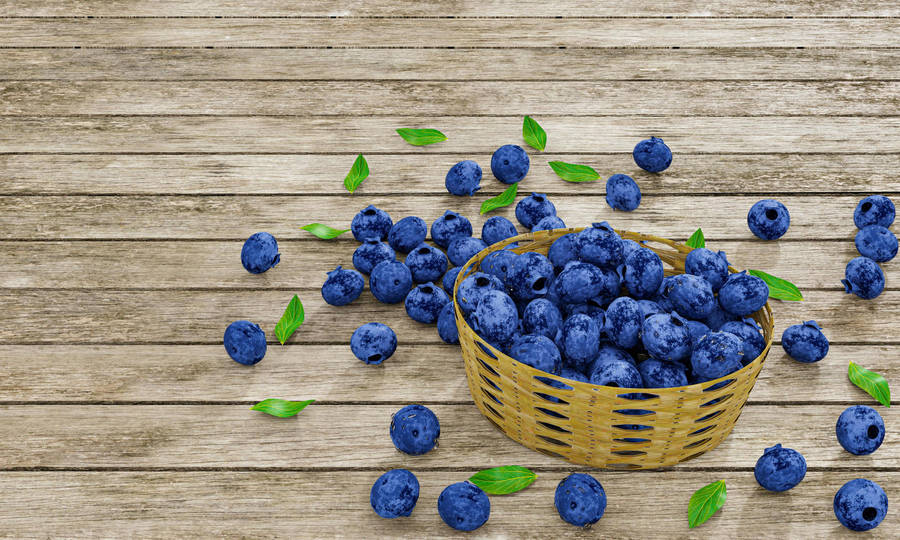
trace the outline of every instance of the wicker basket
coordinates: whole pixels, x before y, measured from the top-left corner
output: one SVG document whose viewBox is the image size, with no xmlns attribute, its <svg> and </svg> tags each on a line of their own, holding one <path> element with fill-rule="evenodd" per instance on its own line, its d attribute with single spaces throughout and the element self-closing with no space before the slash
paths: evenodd
<svg viewBox="0 0 900 540">
<path fill-rule="evenodd" d="M 762 368 L 773 339 L 773 317 L 768 303 L 753 316 L 763 329 L 767 345 L 761 355 L 742 369 L 725 377 L 705 383 L 667 389 L 623 389 L 573 381 L 549 374 L 519 362 L 495 349 L 473 331 L 466 322 L 457 303 L 455 308 L 461 348 L 471 395 L 482 414 L 509 437 L 529 448 L 576 463 L 598 467 L 626 469 L 645 469 L 669 466 L 697 457 L 720 444 L 730 433 Z M 520 235 L 493 245 L 468 261 L 455 282 L 454 294 L 465 277 L 480 268 L 481 259 L 515 241 L 520 244 L 511 250 L 517 253 L 532 251 L 546 254 L 553 241 L 562 236 L 582 229 L 570 228 Z M 685 257 L 691 248 L 663 238 L 625 231 L 616 231 L 624 238 L 642 242 L 661 257 L 668 275 L 683 273 Z M 540 380 L 553 379 L 564 383 L 568 389 L 558 389 Z"/>
</svg>

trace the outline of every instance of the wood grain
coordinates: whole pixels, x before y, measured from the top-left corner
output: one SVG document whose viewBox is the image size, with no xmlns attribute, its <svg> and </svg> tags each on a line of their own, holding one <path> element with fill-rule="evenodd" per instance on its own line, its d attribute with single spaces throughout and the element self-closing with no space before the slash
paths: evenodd
<svg viewBox="0 0 900 540">
<path fill-rule="evenodd" d="M 0 403 L 81 402 L 158 402 L 177 403 L 254 401 L 270 396 L 314 398 L 321 402 L 419 403 L 471 402 L 459 349 L 448 345 L 411 345 L 402 343 L 393 357 L 382 367 L 366 366 L 356 359 L 347 345 L 269 346 L 264 361 L 250 369 L 230 361 L 221 345 L 90 345 L 0 346 L 0 357 L 16 360 L 0 364 Z M 847 380 L 846 367 L 851 360 L 896 381 L 900 376 L 900 368 L 895 363 L 900 347 L 873 345 L 832 345 L 826 359 L 814 366 L 793 362 L 777 344 L 772 350 L 750 398 L 750 404 L 812 403 L 831 404 L 862 403 L 875 405 L 874 401 Z"/>
</svg>

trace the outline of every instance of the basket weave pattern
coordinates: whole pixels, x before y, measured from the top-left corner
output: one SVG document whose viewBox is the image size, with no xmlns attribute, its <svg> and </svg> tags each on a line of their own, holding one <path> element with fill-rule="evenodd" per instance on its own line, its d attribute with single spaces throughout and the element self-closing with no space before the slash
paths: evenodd
<svg viewBox="0 0 900 540">
<path fill-rule="evenodd" d="M 763 329 L 767 345 L 761 355 L 739 371 L 706 383 L 666 389 L 626 389 L 592 385 L 552 375 L 516 361 L 488 344 L 468 325 L 456 303 L 456 315 L 460 343 L 471 395 L 482 414 L 509 437 L 531 449 L 575 463 L 606 468 L 645 469 L 669 466 L 694 458 L 717 446 L 729 435 L 762 368 L 773 341 L 773 317 L 768 303 L 753 316 Z M 521 254 L 532 250 L 546 255 L 553 240 L 582 228 L 570 228 L 520 235 L 491 246 L 466 263 L 454 286 L 454 300 L 461 281 L 480 268 L 481 259 L 515 241 L 520 243 L 512 251 Z M 691 248 L 663 238 L 626 231 L 617 231 L 622 238 L 642 242 L 660 256 L 668 275 L 684 273 L 684 261 Z M 540 379 L 561 381 L 568 389 L 554 388 Z"/>
</svg>

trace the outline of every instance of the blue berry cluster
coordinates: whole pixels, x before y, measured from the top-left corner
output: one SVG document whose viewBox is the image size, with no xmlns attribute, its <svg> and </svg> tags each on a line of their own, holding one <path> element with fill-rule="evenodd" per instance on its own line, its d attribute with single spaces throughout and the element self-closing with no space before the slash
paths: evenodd
<svg viewBox="0 0 900 540">
<path fill-rule="evenodd" d="M 854 212 L 854 222 L 858 229 L 855 239 L 855 245 L 860 255 L 849 262 L 845 270 L 845 277 L 842 281 L 846 292 L 864 299 L 873 299 L 880 295 L 885 285 L 885 276 L 879 264 L 892 260 L 898 253 L 898 239 L 888 228 L 893 224 L 895 217 L 895 205 L 889 198 L 881 195 L 872 195 L 864 198 L 859 202 Z"/>
</svg>

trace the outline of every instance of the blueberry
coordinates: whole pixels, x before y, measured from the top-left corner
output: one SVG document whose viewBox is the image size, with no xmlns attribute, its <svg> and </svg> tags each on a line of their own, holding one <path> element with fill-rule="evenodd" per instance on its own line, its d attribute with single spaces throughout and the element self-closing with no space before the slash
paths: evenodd
<svg viewBox="0 0 900 540">
<path fill-rule="evenodd" d="M 372 205 L 369 205 L 354 216 L 351 223 L 351 230 L 354 237 L 357 241 L 363 241 L 369 238 L 375 238 L 379 240 L 386 240 L 393 224 L 391 219 L 387 212 L 379 209 Z"/>
<path fill-rule="evenodd" d="M 482 227 L 481 239 L 487 244 L 491 245 L 506 239 L 517 235 L 518 233 L 514 224 L 506 218 L 501 216 L 493 216 L 486 220 Z"/>
<path fill-rule="evenodd" d="M 385 360 L 391 357 L 397 348 L 397 337 L 393 330 L 386 325 L 376 322 L 371 322 L 358 327 L 352 335 L 350 344 L 353 354 L 360 360 L 367 364 L 380 364 Z"/>
<path fill-rule="evenodd" d="M 556 216 L 556 209 L 552 202 L 548 200 L 545 194 L 539 193 L 534 193 L 520 200 L 516 207 L 515 212 L 516 217 L 520 224 L 528 229 L 532 229 L 543 218 L 552 216 Z"/>
<path fill-rule="evenodd" d="M 525 177 L 528 172 L 530 164 L 529 158 L 524 149 L 517 145 L 504 145 L 497 149 L 493 154 L 491 160 L 491 170 L 495 177 L 504 184 L 511 184 L 519 182 Z"/>
<path fill-rule="evenodd" d="M 501 291 L 489 291 L 483 295 L 475 311 L 471 316 L 474 330 L 483 338 L 493 344 L 502 344 L 508 342 L 513 335 L 518 325 L 518 313 L 516 305 L 510 296 Z"/>
<path fill-rule="evenodd" d="M 685 273 L 700 276 L 710 283 L 713 291 L 718 292 L 728 277 L 729 273 L 729 264 L 726 257 L 725 252 L 721 251 L 717 253 L 705 248 L 698 248 L 692 250 L 687 256 L 685 260 Z"/>
<path fill-rule="evenodd" d="M 688 320 L 687 322 L 688 330 L 690 335 L 692 347 L 696 345 L 700 338 L 710 332 L 710 328 L 702 322 L 693 320 Z"/>
<path fill-rule="evenodd" d="M 441 493 L 437 502 L 438 512 L 443 521 L 451 528 L 462 531 L 471 531 L 479 528 L 487 521 L 490 515 L 490 501 L 487 495 L 480 488 L 469 482 L 459 482 L 446 487 Z"/>
<path fill-rule="evenodd" d="M 554 374 L 559 374 L 562 367 L 562 361 L 560 353 L 554 342 L 546 336 L 537 334 L 528 334 L 517 337 L 510 348 L 509 355 L 518 361 L 539 370 Z"/>
<path fill-rule="evenodd" d="M 558 484 L 555 492 L 554 503 L 561 518 L 565 521 L 577 527 L 585 527 L 593 524 L 600 520 L 604 513 L 607 503 L 606 495 L 602 486 L 596 479 L 586 473 L 572 473 Z"/>
<path fill-rule="evenodd" d="M 458 329 L 455 317 L 454 303 L 451 301 L 442 308 L 437 320 L 437 328 L 439 336 L 445 343 L 452 344 L 459 344 L 459 338 Z"/>
<path fill-rule="evenodd" d="M 741 318 L 735 315 L 733 315 L 725 311 L 720 305 L 721 301 L 719 301 L 709 315 L 702 319 L 702 321 L 711 331 L 719 331 L 726 322 L 740 320 Z"/>
<path fill-rule="evenodd" d="M 531 232 L 559 229 L 565 228 L 566 226 L 563 220 L 557 216 L 548 216 L 541 219 L 531 230 Z"/>
<path fill-rule="evenodd" d="M 836 516 L 842 525 L 854 531 L 865 531 L 877 527 L 885 517 L 888 509 L 888 498 L 883 489 L 876 483 L 866 479 L 857 478 L 846 483 L 839 489 L 834 498 L 833 509 Z"/>
<path fill-rule="evenodd" d="M 562 331 L 561 342 L 566 364 L 576 370 L 584 372 L 591 361 L 595 359 L 599 349 L 599 342 L 601 329 L 595 320 L 586 314 L 574 314 L 565 320 Z"/>
<path fill-rule="evenodd" d="M 467 276 L 462 282 L 457 292 L 456 298 L 463 313 L 467 315 L 475 311 L 477 306 L 484 294 L 491 290 L 504 292 L 505 289 L 502 281 L 496 277 L 492 275 L 480 272 L 476 272 Z"/>
<path fill-rule="evenodd" d="M 567 263 L 578 259 L 578 237 L 576 233 L 569 233 L 555 240 L 551 245 L 548 252 L 548 257 L 555 269 L 559 272 L 565 267 Z"/>
<path fill-rule="evenodd" d="M 504 250 L 498 250 L 487 255 L 481 262 L 480 267 L 483 272 L 493 275 L 506 282 L 510 269 L 518 255 L 512 251 Z"/>
<path fill-rule="evenodd" d="M 655 252 L 647 248 L 640 247 L 631 252 L 624 261 L 623 279 L 624 284 L 630 295 L 636 298 L 648 298 L 654 295 L 659 289 L 664 277 L 664 271 L 661 259 Z"/>
<path fill-rule="evenodd" d="M 604 286 L 607 278 L 601 270 L 592 264 L 580 262 L 569 262 L 557 277 L 554 285 L 561 301 L 567 304 L 574 304 L 583 303 L 596 296 L 605 290 Z"/>
<path fill-rule="evenodd" d="M 393 415 L 390 426 L 390 436 L 396 448 L 404 453 L 412 455 L 419 455 L 427 453 L 436 446 L 440 435 L 440 424 L 435 414 L 425 406 L 415 404 L 405 406 Z"/>
<path fill-rule="evenodd" d="M 645 299 L 638 300 L 639 307 L 640 307 L 643 319 L 651 315 L 664 312 L 663 311 L 660 305 L 654 301 Z"/>
<path fill-rule="evenodd" d="M 395 261 L 395 252 L 388 244 L 372 238 L 363 242 L 354 252 L 352 259 L 354 267 L 363 274 L 368 275 L 377 264 L 384 261 Z"/>
<path fill-rule="evenodd" d="M 719 331 L 708 333 L 699 339 L 691 355 L 691 364 L 694 374 L 711 380 L 725 376 L 742 368 L 743 346 L 740 339 L 734 335 L 726 332 Z"/>
<path fill-rule="evenodd" d="M 845 271 L 845 279 L 841 280 L 847 294 L 854 294 L 863 299 L 873 299 L 880 295 L 884 288 L 885 282 L 885 277 L 882 270 L 875 261 L 866 257 L 856 257 L 847 264 Z"/>
<path fill-rule="evenodd" d="M 444 214 L 433 222 L 431 228 L 431 236 L 435 243 L 444 248 L 447 248 L 452 240 L 459 237 L 471 237 L 473 231 L 471 223 L 467 218 L 453 211 L 447 210 Z"/>
<path fill-rule="evenodd" d="M 623 249 L 620 236 L 606 222 L 594 224 L 578 233 L 578 249 L 579 257 L 582 261 L 590 263 L 600 267 L 614 268 L 623 262 Z"/>
<path fill-rule="evenodd" d="M 618 360 L 611 360 L 603 362 L 594 362 L 591 366 L 591 372 L 589 376 L 589 381 L 594 385 L 624 388 L 642 388 L 643 386 L 641 375 L 637 368 L 627 362 Z"/>
<path fill-rule="evenodd" d="M 718 299 L 720 305 L 726 312 L 739 317 L 743 317 L 753 314 L 764 306 L 768 298 L 769 292 L 768 286 L 763 280 L 744 271 L 730 275 L 719 291 Z"/>
<path fill-rule="evenodd" d="M 447 270 L 448 264 L 446 256 L 438 248 L 422 243 L 407 255 L 405 263 L 410 269 L 413 279 L 417 283 L 421 283 L 435 281 L 441 278 Z"/>
<path fill-rule="evenodd" d="M 469 160 L 465 160 L 457 163 L 450 168 L 445 178 L 445 186 L 448 192 L 454 195 L 463 196 L 471 196 L 480 189 L 480 182 L 482 178 L 482 169 L 476 162 Z"/>
<path fill-rule="evenodd" d="M 546 256 L 536 252 L 527 252 L 515 258 L 512 265 L 509 269 L 507 283 L 513 297 L 519 300 L 528 300 L 545 295 L 554 278 L 554 269 L 552 264 Z"/>
<path fill-rule="evenodd" d="M 655 295 L 650 299 L 658 304 L 662 312 L 670 312 L 674 311 L 674 307 L 668 296 L 669 286 L 674 276 L 665 276 L 662 281 L 659 289 Z"/>
<path fill-rule="evenodd" d="M 798 451 L 788 448 L 784 448 L 780 443 L 772 447 L 766 448 L 764 453 L 758 460 L 754 468 L 754 475 L 760 486 L 770 491 L 777 492 L 787 491 L 800 483 L 806 474 L 807 466 L 805 458 Z"/>
<path fill-rule="evenodd" d="M 761 355 L 766 346 L 766 342 L 759 324 L 754 320 L 750 318 L 746 318 L 740 321 L 729 321 L 723 324 L 719 330 L 733 334 L 742 340 L 743 360 L 744 365 L 753 361 Z"/>
<path fill-rule="evenodd" d="M 642 327 L 642 342 L 647 351 L 651 356 L 660 360 L 671 361 L 679 361 L 685 359 L 691 352 L 691 338 L 686 321 L 678 315 L 665 313 L 648 316 L 644 321 Z"/>
<path fill-rule="evenodd" d="M 757 202 L 750 208 L 747 218 L 748 225 L 752 233 L 759 238 L 763 240 L 774 240 L 783 236 L 788 230 L 790 223 L 790 216 L 788 211 L 784 204 L 776 200 L 770 199 L 765 199 Z"/>
<path fill-rule="evenodd" d="M 563 319 L 558 307 L 550 301 L 544 298 L 539 298 L 530 301 L 527 305 L 522 316 L 523 329 L 526 333 L 543 335 L 551 339 L 555 339 L 557 335 L 561 330 L 563 325 Z"/>
<path fill-rule="evenodd" d="M 244 268 L 249 272 L 255 274 L 262 273 L 275 266 L 280 262 L 280 253 L 279 253 L 276 239 L 270 234 L 266 232 L 259 232 L 250 236 L 243 245 L 241 252 L 241 261 Z"/>
<path fill-rule="evenodd" d="M 482 250 L 487 248 L 487 244 L 480 239 L 472 237 L 460 237 L 452 240 L 447 249 L 447 255 L 453 265 L 459 266 L 463 265 Z"/>
<path fill-rule="evenodd" d="M 623 259 L 624 262 L 635 250 L 645 247 L 643 245 L 633 240 L 623 238 L 621 240 Z"/>
<path fill-rule="evenodd" d="M 643 383 L 646 388 L 670 388 L 688 385 L 688 381 L 684 366 L 680 363 L 668 362 L 650 358 L 642 362 L 638 367 Z"/>
<path fill-rule="evenodd" d="M 388 236 L 388 243 L 396 252 L 407 253 L 426 240 L 427 232 L 427 226 L 424 220 L 415 216 L 408 216 L 403 218 L 393 225 L 389 231 Z"/>
<path fill-rule="evenodd" d="M 370 503 L 376 514 L 383 518 L 390 519 L 409 516 L 414 508 L 418 499 L 420 486 L 418 481 L 413 473 L 405 469 L 394 469 L 386 472 L 378 478 L 372 487 L 370 494 Z"/>
<path fill-rule="evenodd" d="M 225 331 L 223 342 L 226 350 L 233 360 L 244 365 L 253 365 L 262 360 L 265 355 L 267 347 L 265 332 L 256 324 L 246 320 L 239 320 L 230 324 Z"/>
<path fill-rule="evenodd" d="M 453 295 L 453 291 L 458 274 L 462 271 L 463 267 L 459 266 L 454 266 L 456 267 L 449 268 L 443 277 L 441 283 L 444 290 L 451 298 Z"/>
<path fill-rule="evenodd" d="M 804 323 L 791 326 L 784 330 L 782 337 L 782 347 L 789 356 L 798 362 L 809 363 L 818 362 L 827 355 L 829 348 L 829 343 L 818 324 L 811 320 Z"/>
<path fill-rule="evenodd" d="M 858 204 L 854 212 L 854 222 L 859 229 L 863 228 L 870 225 L 879 225 L 883 227 L 889 227 L 894 222 L 895 216 L 895 207 L 892 201 L 887 197 L 880 195 L 874 195 L 863 198 Z"/>
<path fill-rule="evenodd" d="M 710 282 L 701 277 L 690 274 L 680 274 L 674 276 L 669 285 L 668 297 L 676 311 L 685 318 L 692 319 L 701 319 L 709 315 L 715 307 L 716 301 Z"/>
<path fill-rule="evenodd" d="M 411 290 L 407 295 L 405 299 L 405 308 L 409 317 L 418 322 L 429 324 L 436 322 L 442 308 L 451 301 L 449 296 L 440 288 L 429 282 L 420 284 Z"/>
<path fill-rule="evenodd" d="M 350 303 L 360 296 L 365 284 L 364 280 L 361 274 L 355 270 L 343 269 L 340 265 L 334 270 L 326 274 L 328 276 L 321 289 L 321 293 L 323 298 L 328 304 L 336 306 L 342 306 Z"/>
<path fill-rule="evenodd" d="M 633 156 L 635 163 L 643 170 L 653 173 L 657 173 L 666 169 L 670 166 L 672 159 L 672 152 L 661 138 L 651 137 L 650 139 L 642 140 L 634 147 Z"/>
<path fill-rule="evenodd" d="M 610 207 L 616 210 L 621 210 L 629 212 L 637 209 L 641 201 L 641 192 L 636 182 L 629 176 L 622 174 L 614 174 L 608 178 L 606 185 L 606 201 Z"/>
<path fill-rule="evenodd" d="M 628 363 L 637 368 L 637 364 L 632 356 L 628 352 L 609 344 L 601 345 L 595 358 L 586 372 L 591 373 L 600 364 L 612 361 L 620 361 Z"/>
<path fill-rule="evenodd" d="M 836 426 L 836 434 L 839 442 L 844 449 L 855 455 L 869 455 L 879 448 L 885 438 L 885 427 L 883 419 L 876 410 L 867 406 L 857 405 L 846 408 L 839 417 Z"/>
<path fill-rule="evenodd" d="M 380 262 L 372 269 L 369 282 L 371 292 L 377 300 L 384 303 L 393 304 L 404 300 L 413 283 L 411 272 L 406 265 L 398 261 L 392 260 Z"/>
<path fill-rule="evenodd" d="M 636 300 L 628 297 L 619 297 L 608 305 L 605 314 L 605 324 L 604 331 L 612 343 L 621 348 L 630 349 L 636 346 L 640 341 L 640 333 L 644 318 L 640 306 Z"/>
<path fill-rule="evenodd" d="M 859 230 L 855 237 L 855 246 L 860 254 L 873 260 L 880 263 L 891 261 L 897 255 L 898 249 L 898 241 L 895 235 L 886 228 L 879 225 L 869 225 Z"/>
</svg>

